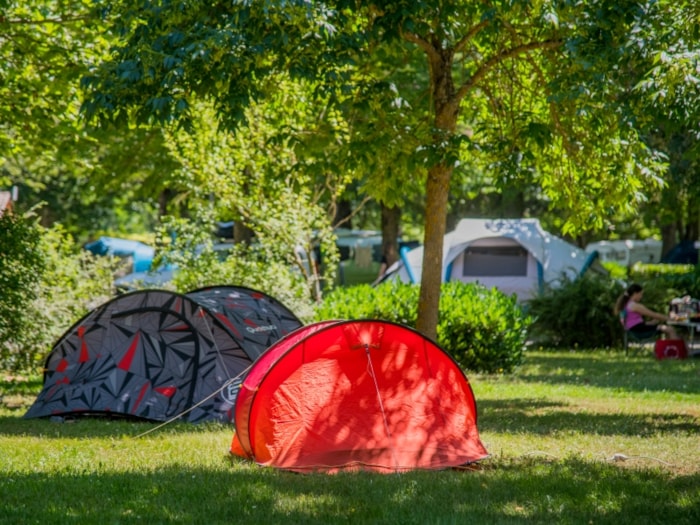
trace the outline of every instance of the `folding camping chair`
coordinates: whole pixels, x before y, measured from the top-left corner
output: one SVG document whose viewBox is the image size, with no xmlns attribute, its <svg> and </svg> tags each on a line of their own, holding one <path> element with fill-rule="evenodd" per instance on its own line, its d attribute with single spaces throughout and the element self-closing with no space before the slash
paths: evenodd
<svg viewBox="0 0 700 525">
<path fill-rule="evenodd" d="M 618 316 L 623 329 L 623 345 L 625 353 L 625 357 L 629 355 L 630 346 L 634 347 L 637 351 L 641 350 L 650 345 L 654 345 L 659 337 L 658 331 L 641 333 L 625 329 L 626 310 L 623 309 Z"/>
</svg>

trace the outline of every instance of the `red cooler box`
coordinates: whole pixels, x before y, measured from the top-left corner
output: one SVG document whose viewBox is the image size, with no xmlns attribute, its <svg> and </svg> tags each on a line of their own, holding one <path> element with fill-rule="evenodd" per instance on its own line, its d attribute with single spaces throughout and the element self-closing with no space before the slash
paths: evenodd
<svg viewBox="0 0 700 525">
<path fill-rule="evenodd" d="M 661 339 L 656 341 L 655 346 L 655 354 L 657 359 L 685 359 L 688 355 L 686 346 L 684 340 L 680 339 Z"/>
</svg>

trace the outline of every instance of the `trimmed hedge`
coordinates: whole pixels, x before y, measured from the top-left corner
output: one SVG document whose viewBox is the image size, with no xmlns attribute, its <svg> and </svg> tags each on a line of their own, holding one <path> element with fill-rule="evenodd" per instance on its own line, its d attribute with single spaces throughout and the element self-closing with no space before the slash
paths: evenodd
<svg viewBox="0 0 700 525">
<path fill-rule="evenodd" d="M 438 338 L 437 343 L 453 357 L 462 368 L 476 372 L 491 373 L 510 373 L 521 362 L 530 318 L 523 313 L 514 296 L 507 296 L 495 289 L 489 290 L 477 284 L 456 282 L 442 284 L 439 311 Z M 364 285 L 334 289 L 316 309 L 315 320 L 342 319 L 381 319 L 396 322 L 414 328 L 416 324 L 419 286 L 394 282 L 375 287 Z"/>
</svg>

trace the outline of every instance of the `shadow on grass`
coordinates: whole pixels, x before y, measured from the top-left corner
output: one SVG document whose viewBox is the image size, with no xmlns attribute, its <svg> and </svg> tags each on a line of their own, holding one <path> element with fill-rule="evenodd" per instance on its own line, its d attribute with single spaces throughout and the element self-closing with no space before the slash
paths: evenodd
<svg viewBox="0 0 700 525">
<path fill-rule="evenodd" d="M 549 435 L 559 432 L 571 432 L 594 433 L 601 435 L 649 436 L 667 433 L 698 433 L 698 419 L 688 414 L 666 413 L 642 414 L 610 414 L 571 412 L 565 403 L 559 403 L 525 398 L 521 399 L 497 400 L 483 399 L 478 401 L 479 427 L 482 431 L 510 433 L 528 433 L 536 435 Z M 43 419 L 24 419 L 20 417 L 0 417 L 0 436 L 30 436 L 46 438 L 63 438 L 80 437 L 95 438 L 115 436 L 137 436 L 145 433 L 194 434 L 220 430 L 233 432 L 233 425 L 215 423 L 197 424 L 175 422 L 164 425 L 136 420 L 83 417 L 61 423 Z"/>
<path fill-rule="evenodd" d="M 514 374 L 513 380 L 534 383 L 586 386 L 632 391 L 667 391 L 694 394 L 700 393 L 700 359 L 692 358 L 681 360 L 657 360 L 652 357 L 626 357 L 621 353 L 611 353 L 602 351 L 578 352 L 529 352 L 525 354 L 523 366 Z"/>
<path fill-rule="evenodd" d="M 415 472 L 399 475 L 353 474 L 325 475 L 299 475 L 264 469 L 232 459 L 232 466 L 213 469 L 172 466 L 149 473 L 82 473 L 78 472 L 14 474 L 0 478 L 0 511 L 3 523 L 82 524 L 139 523 L 160 524 L 165 523 L 220 524 L 241 523 L 302 524 L 321 523 L 424 524 L 545 523 L 595 524 L 658 523 L 691 524 L 700 523 L 700 476 L 672 477 L 659 471 L 632 471 L 607 464 L 569 459 L 557 462 L 525 462 L 504 464 L 480 471 Z"/>
<path fill-rule="evenodd" d="M 540 435 L 549 435 L 559 432 L 570 432 L 593 433 L 603 435 L 620 435 L 645 437 L 661 433 L 698 432 L 698 418 L 685 414 L 666 413 L 642 414 L 603 414 L 599 413 L 571 412 L 564 403 L 556 403 L 534 399 L 520 399 L 518 400 L 478 400 L 479 418 L 479 428 L 483 431 L 514 433 L 524 432 Z"/>
<path fill-rule="evenodd" d="M 67 419 L 62 422 L 56 422 L 46 418 L 26 419 L 19 417 L 0 417 L 0 436 L 20 436 L 49 438 L 91 438 L 131 436 L 135 437 L 151 431 L 160 434 L 195 434 L 211 432 L 213 430 L 225 430 L 233 432 L 233 425 L 220 423 L 207 423 L 195 424 L 177 421 L 164 424 L 132 419 L 99 417 L 80 417 L 73 419 Z"/>
</svg>

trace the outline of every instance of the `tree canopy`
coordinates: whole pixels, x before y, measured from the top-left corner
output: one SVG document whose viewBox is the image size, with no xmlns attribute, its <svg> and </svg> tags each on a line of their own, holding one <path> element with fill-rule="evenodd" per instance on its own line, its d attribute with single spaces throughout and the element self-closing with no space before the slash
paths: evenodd
<svg viewBox="0 0 700 525">
<path fill-rule="evenodd" d="M 98 61 L 82 85 L 88 91 L 82 110 L 89 119 L 106 124 L 179 123 L 186 129 L 191 123 L 196 100 L 211 99 L 220 124 L 233 130 L 246 120 L 246 110 L 253 102 L 270 96 L 278 86 L 268 80 L 284 73 L 292 80 L 314 85 L 308 104 L 325 103 L 357 125 L 345 161 L 352 168 L 358 159 L 381 156 L 376 146 L 390 144 L 391 133 L 376 134 L 386 140 L 367 142 L 366 137 L 388 128 L 387 119 L 396 118 L 402 127 L 393 129 L 396 158 L 411 159 L 396 170 L 385 168 L 385 198 L 394 197 L 400 182 L 415 179 L 415 173 L 425 173 L 425 268 L 441 268 L 443 235 L 452 174 L 473 158 L 494 172 L 502 185 L 523 180 L 535 182 L 550 205 L 565 210 L 562 228 L 566 233 L 601 224 L 617 210 L 631 210 L 649 183 L 660 182 L 661 163 L 640 137 L 637 115 L 626 100 L 632 90 L 625 72 L 646 66 L 648 58 L 675 36 L 660 32 L 683 5 L 666 1 L 527 1 L 497 0 L 486 3 L 471 0 L 419 1 L 414 0 L 306 2 L 302 0 L 228 3 L 119 0 L 101 5 L 118 40 L 108 59 Z M 441 276 L 438 272 L 423 272 L 418 327 L 426 335 L 435 336 Z M 420 64 L 413 82 L 398 81 L 401 64 Z M 362 119 L 352 120 L 359 108 L 366 108 Z"/>
</svg>

